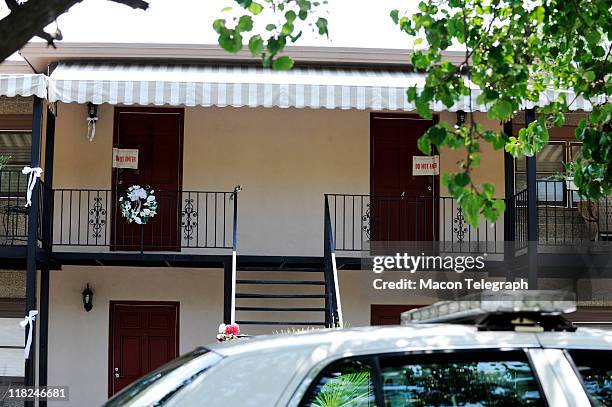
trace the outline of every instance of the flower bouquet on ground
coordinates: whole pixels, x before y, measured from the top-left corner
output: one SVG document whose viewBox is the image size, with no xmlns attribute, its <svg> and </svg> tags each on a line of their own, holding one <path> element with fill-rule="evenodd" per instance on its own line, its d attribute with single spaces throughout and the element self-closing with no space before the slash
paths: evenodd
<svg viewBox="0 0 612 407">
<path fill-rule="evenodd" d="M 230 324 L 220 324 L 217 337 L 216 337 L 218 342 L 222 342 L 226 341 L 235 340 L 239 338 L 240 330 L 239 325 L 235 323 Z"/>
</svg>

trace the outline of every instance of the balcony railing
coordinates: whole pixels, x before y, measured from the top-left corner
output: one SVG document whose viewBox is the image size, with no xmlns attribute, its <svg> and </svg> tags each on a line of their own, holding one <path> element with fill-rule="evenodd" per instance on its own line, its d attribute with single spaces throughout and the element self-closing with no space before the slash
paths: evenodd
<svg viewBox="0 0 612 407">
<path fill-rule="evenodd" d="M 0 244 L 5 245 L 22 245 L 26 243 L 27 239 L 28 210 L 25 206 L 26 202 L 26 193 L 28 178 L 17 170 L 4 170 L 0 172 L 0 214 L 1 218 L 0 235 Z"/>
<path fill-rule="evenodd" d="M 159 207 L 156 216 L 145 225 L 129 224 L 122 216 L 117 203 L 121 192 L 105 189 L 56 189 L 54 193 L 53 218 L 53 247 L 73 246 L 106 247 L 114 251 L 178 251 L 182 249 L 200 249 L 204 248 L 231 249 L 233 245 L 234 233 L 235 206 L 233 200 L 237 199 L 237 193 L 225 191 L 178 191 L 156 190 L 155 194 Z"/>
<path fill-rule="evenodd" d="M 537 180 L 538 200 L 538 216 L 539 244 L 544 245 L 580 245 L 588 242 L 612 240 L 612 196 L 596 200 L 581 199 L 576 191 L 569 191 L 564 180 Z"/>
<path fill-rule="evenodd" d="M 5 169 L 0 172 L 0 244 L 5 246 L 26 245 L 28 237 L 29 209 L 25 206 L 27 201 L 26 195 L 28 180 L 28 176 L 23 174 L 20 170 Z M 34 192 L 38 194 L 39 217 L 38 215 L 37 236 L 39 241 L 43 241 L 43 233 L 46 229 L 42 221 L 44 204 L 49 198 L 49 192 L 42 180 L 38 181 Z"/>
<path fill-rule="evenodd" d="M 490 222 L 481 217 L 478 225 L 474 227 L 468 224 L 456 200 L 450 197 L 426 197 L 414 196 L 388 197 L 354 194 L 326 194 L 326 201 L 329 208 L 329 215 L 336 251 L 357 252 L 372 250 L 372 242 L 407 241 L 436 242 L 436 246 L 440 251 L 454 253 L 478 252 L 497 253 L 504 253 L 504 218 L 500 217 L 496 222 Z M 508 210 L 512 213 L 515 240 L 519 246 L 526 244 L 527 238 L 527 214 L 526 209 L 527 195 L 525 190 L 506 201 Z"/>
</svg>

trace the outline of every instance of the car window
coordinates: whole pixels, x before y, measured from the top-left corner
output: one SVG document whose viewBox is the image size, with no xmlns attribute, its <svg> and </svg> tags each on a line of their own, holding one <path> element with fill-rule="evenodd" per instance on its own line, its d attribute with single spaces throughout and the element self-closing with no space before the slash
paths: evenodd
<svg viewBox="0 0 612 407">
<path fill-rule="evenodd" d="M 524 352 L 461 352 L 385 357 L 380 358 L 383 394 L 386 407 L 469 406 L 535 406 L 544 405 L 536 379 Z"/>
<path fill-rule="evenodd" d="M 612 359 L 612 351 L 574 350 L 568 351 L 583 381 L 586 390 L 595 406 L 612 406 L 612 365 L 610 362 Z"/>
<path fill-rule="evenodd" d="M 376 407 L 373 382 L 373 369 L 368 363 L 356 360 L 353 361 L 348 361 L 333 365 L 325 370 L 310 390 L 305 398 L 300 406 L 307 407 Z"/>
</svg>

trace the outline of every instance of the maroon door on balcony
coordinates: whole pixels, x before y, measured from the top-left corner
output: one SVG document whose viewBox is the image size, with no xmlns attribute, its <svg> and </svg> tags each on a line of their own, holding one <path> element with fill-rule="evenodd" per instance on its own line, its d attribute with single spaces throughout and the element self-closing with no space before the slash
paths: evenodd
<svg viewBox="0 0 612 407">
<path fill-rule="evenodd" d="M 436 176 L 413 176 L 412 171 L 413 156 L 424 156 L 417 146 L 417 140 L 434 122 L 414 115 L 372 114 L 371 119 L 371 206 L 370 210 L 371 224 L 371 241 L 431 241 L 435 239 L 435 228 L 437 224 L 437 204 L 433 197 L 438 196 L 438 182 Z"/>
<path fill-rule="evenodd" d="M 156 250 L 171 251 L 179 251 L 180 239 L 179 217 L 180 196 L 179 192 L 182 182 L 183 109 L 149 108 L 115 108 L 114 147 L 126 149 L 138 149 L 138 169 L 113 169 L 113 185 L 115 208 L 114 224 L 112 230 L 112 250 L 141 250 L 141 225 L 128 224 L 118 208 L 118 199 L 131 185 L 149 186 L 154 189 L 158 205 L 157 215 L 143 227 L 143 249 L 150 251 Z"/>
<path fill-rule="evenodd" d="M 110 302 L 109 379 L 109 397 L 113 395 L 134 381 L 178 356 L 178 338 L 179 304 L 175 302 Z"/>
</svg>

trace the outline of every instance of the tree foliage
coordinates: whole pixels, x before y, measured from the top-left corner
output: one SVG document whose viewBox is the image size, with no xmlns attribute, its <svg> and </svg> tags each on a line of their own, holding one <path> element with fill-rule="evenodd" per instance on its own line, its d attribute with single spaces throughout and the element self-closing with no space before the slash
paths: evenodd
<svg viewBox="0 0 612 407">
<path fill-rule="evenodd" d="M 428 0 L 419 2 L 418 12 L 403 16 L 399 10 L 392 10 L 390 16 L 394 23 L 414 40 L 415 49 L 409 60 L 415 69 L 426 73 L 425 86 L 421 89 L 414 87 L 407 90 L 407 99 L 415 104 L 417 112 L 424 118 L 432 118 L 431 104 L 439 101 L 449 108 L 462 98 L 486 106 L 488 118 L 502 122 L 509 121 L 526 107 L 537 106 L 537 119 L 514 136 L 486 129 L 471 111 L 465 124 L 453 127 L 444 122 L 433 126 L 417 141 L 420 150 L 429 155 L 435 148 L 464 149 L 465 157 L 458 163 L 458 171 L 443 175 L 443 182 L 452 197 L 457 199 L 468 222 L 475 227 L 481 215 L 494 222 L 505 209 L 505 202 L 495 196 L 495 187 L 491 184 L 475 185 L 472 172 L 480 165 L 483 143 L 488 143 L 498 150 L 504 149 L 515 157 L 533 156 L 549 142 L 549 128 L 564 126 L 566 113 L 578 97 L 591 100 L 594 105 L 593 112 L 577 127 L 576 136 L 582 143 L 582 158 L 573 166 L 575 181 L 583 198 L 595 199 L 612 193 L 612 136 L 610 128 L 612 109 L 609 100 L 612 85 L 610 53 L 612 14 L 609 0 Z M 294 62 L 287 56 L 278 57 L 288 42 L 296 42 L 302 33 L 295 28 L 298 20 L 314 24 L 322 35 L 328 35 L 327 20 L 316 17 L 322 3 L 308 0 L 265 0 L 260 4 L 250 0 L 233 0 L 246 12 L 229 22 L 222 18 L 214 23 L 221 47 L 231 52 L 239 51 L 246 36 L 252 55 L 262 57 L 263 65 L 278 69 L 290 69 Z M 280 21 L 266 24 L 267 35 L 254 34 L 253 18 L 267 8 Z M 453 63 L 443 58 L 443 51 L 458 46 L 465 51 L 461 63 Z M 549 97 L 551 91 L 559 91 L 559 97 L 553 101 Z"/>
<path fill-rule="evenodd" d="M 428 74 L 423 89 L 412 88 L 407 91 L 409 101 L 414 102 L 418 113 L 425 118 L 432 117 L 431 102 L 440 102 L 450 108 L 463 96 L 487 106 L 489 118 L 504 122 L 510 120 L 526 106 L 537 106 L 537 119 L 519 132 L 516 137 L 497 131 L 486 130 L 471 112 L 465 125 L 453 127 L 443 123 L 435 125 L 419 139 L 419 148 L 427 155 L 433 147 L 465 150 L 465 158 L 458 163 L 458 171 L 443 175 L 443 181 L 452 196 L 458 200 L 469 223 L 475 226 L 480 215 L 493 222 L 504 211 L 504 202 L 494 197 L 495 190 L 492 184 L 474 185 L 472 171 L 479 166 L 483 143 L 489 143 L 496 149 L 504 149 L 515 157 L 534 155 L 548 143 L 550 126 L 564 126 L 564 115 L 579 96 L 594 102 L 593 112 L 576 129 L 577 139 L 582 142 L 582 158 L 575 166 L 575 181 L 582 196 L 594 199 L 612 193 L 612 136 L 610 125 L 612 109 L 609 99 L 612 86 L 610 51 L 612 17 L 610 0 L 544 0 L 534 1 L 512 0 L 427 0 L 419 3 L 419 12 L 404 16 L 396 9 L 389 14 L 394 23 L 414 40 L 415 45 L 424 44 L 426 48 L 412 51 L 411 62 L 415 68 Z M 465 51 L 463 61 L 455 65 L 444 59 L 442 52 L 458 45 Z M 557 100 L 550 100 L 548 90 L 561 91 Z M 571 90 L 575 96 L 570 101 L 565 90 Z"/>
<path fill-rule="evenodd" d="M 287 70 L 293 68 L 293 60 L 287 56 L 279 56 L 288 44 L 297 42 L 305 28 L 310 28 L 319 35 L 328 36 L 328 23 L 326 18 L 322 17 L 321 6 L 326 4 L 328 0 L 261 0 L 261 3 L 251 0 L 234 0 L 238 7 L 238 11 L 228 6 L 222 11 L 229 15 L 234 14 L 229 18 L 220 18 L 214 21 L 213 28 L 218 34 L 218 40 L 221 47 L 230 52 L 234 53 L 243 49 L 243 43 L 247 43 L 252 56 L 261 58 L 264 66 L 279 70 Z"/>
</svg>

